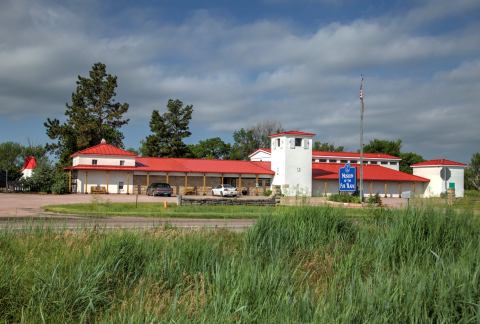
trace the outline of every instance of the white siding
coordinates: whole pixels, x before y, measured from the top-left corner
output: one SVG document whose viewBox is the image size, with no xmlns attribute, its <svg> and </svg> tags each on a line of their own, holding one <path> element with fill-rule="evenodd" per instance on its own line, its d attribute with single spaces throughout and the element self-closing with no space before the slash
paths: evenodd
<svg viewBox="0 0 480 324">
<path fill-rule="evenodd" d="M 425 197 L 439 197 L 441 193 L 445 192 L 445 181 L 441 179 L 440 173 L 443 166 L 427 166 L 423 167 L 413 167 L 413 174 L 425 178 L 430 179 L 429 185 L 427 187 L 425 191 Z M 464 197 L 464 166 L 448 166 L 451 172 L 451 178 L 447 182 L 447 188 L 449 185 L 449 183 L 455 183 L 455 197 Z"/>
</svg>

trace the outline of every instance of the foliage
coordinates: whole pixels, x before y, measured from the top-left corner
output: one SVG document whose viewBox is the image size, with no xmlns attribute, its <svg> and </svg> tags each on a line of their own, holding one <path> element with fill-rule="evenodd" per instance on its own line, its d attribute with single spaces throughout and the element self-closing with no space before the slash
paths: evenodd
<svg viewBox="0 0 480 324">
<path fill-rule="evenodd" d="M 264 121 L 258 123 L 252 127 L 246 129 L 242 128 L 239 130 L 234 131 L 233 136 L 234 143 L 232 147 L 230 158 L 236 160 L 247 160 L 249 155 L 259 148 L 271 148 L 271 142 L 269 137 L 271 134 L 278 133 L 283 131 L 281 124 L 277 122 Z"/>
<path fill-rule="evenodd" d="M 22 156 L 23 148 L 20 144 L 12 142 L 5 142 L 0 144 L 0 170 L 8 172 L 8 180 L 11 181 L 18 179 L 20 176 L 20 172 L 22 160 Z"/>
<path fill-rule="evenodd" d="M 262 217 L 252 229 L 244 233 L 204 230 L 187 231 L 168 228 L 158 228 L 148 231 L 112 231 L 100 229 L 62 232 L 45 229 L 0 232 L 0 321 L 5 322 L 103 322 L 154 323 L 158 322 L 267 323 L 342 323 L 479 322 L 478 299 L 480 295 L 480 278 L 477 273 L 480 266 L 479 219 L 468 213 L 455 213 L 451 210 L 441 211 L 411 209 L 405 210 L 372 210 L 368 217 L 351 219 L 345 215 L 346 209 L 308 207 L 281 210 L 277 215 Z"/>
<path fill-rule="evenodd" d="M 402 141 L 399 139 L 394 141 L 386 140 L 374 139 L 364 146 L 364 152 L 367 153 L 382 153 L 387 154 L 398 157 L 400 156 Z"/>
<path fill-rule="evenodd" d="M 126 149 L 128 151 L 133 153 L 138 156 L 140 154 L 139 150 L 132 147 L 130 147 Z"/>
<path fill-rule="evenodd" d="M 230 155 L 231 148 L 231 144 L 225 143 L 219 136 L 214 138 L 210 138 L 205 140 L 200 140 L 197 144 L 189 145 L 189 149 L 191 153 L 194 158 L 219 159 L 228 159 Z"/>
<path fill-rule="evenodd" d="M 42 158 L 37 160 L 37 166 L 33 173 L 31 177 L 21 179 L 25 187 L 29 188 L 33 192 L 42 192 L 60 194 L 64 194 L 68 192 L 68 178 L 66 173 L 61 169 L 54 167 L 50 161 L 46 158 Z"/>
<path fill-rule="evenodd" d="M 465 170 L 465 188 L 467 189 L 471 189 L 480 190 L 480 152 L 478 152 L 474 154 L 473 153 L 470 163 L 466 169 Z"/>
<path fill-rule="evenodd" d="M 319 141 L 315 141 L 313 145 L 313 150 L 331 152 L 342 152 L 344 151 L 344 147 L 342 146 L 335 146 L 334 144 L 324 143 L 323 143 Z"/>
<path fill-rule="evenodd" d="M 263 193 L 264 196 L 271 196 L 272 192 L 273 191 L 269 189 L 265 189 Z"/>
<path fill-rule="evenodd" d="M 48 118 L 44 125 L 49 138 L 58 142 L 47 145 L 48 149 L 56 153 L 61 166 L 69 165 L 71 161 L 70 155 L 75 152 L 99 144 L 102 139 L 115 146 L 123 147 L 123 135 L 120 130 L 123 125 L 127 124 L 129 120 L 122 117 L 129 109 L 129 104 L 115 102 L 117 83 L 117 77 L 107 73 L 105 64 L 95 63 L 89 73 L 89 77 L 78 76 L 76 89 L 71 98 L 71 103 L 66 105 L 66 120 L 63 124 L 57 119 Z"/>
<path fill-rule="evenodd" d="M 360 203 L 360 198 L 357 196 L 344 193 L 339 193 L 341 194 L 333 194 L 329 196 L 328 195 L 328 200 L 337 202 L 352 203 Z"/>
<path fill-rule="evenodd" d="M 410 166 L 417 163 L 425 161 L 424 160 L 424 158 L 420 155 L 416 153 L 412 152 L 407 152 L 403 153 L 401 152 L 399 157 L 403 160 L 400 161 L 400 171 L 411 174 L 414 172 Z"/>
<path fill-rule="evenodd" d="M 371 205 L 375 205 L 380 206 L 382 203 L 381 198 L 378 192 L 374 195 L 370 195 L 367 200 L 367 203 Z"/>
<path fill-rule="evenodd" d="M 166 113 L 160 114 L 158 110 L 153 110 L 150 122 L 150 127 L 152 134 L 148 136 L 142 141 L 140 151 L 142 156 L 159 157 L 187 157 L 189 154 L 189 149 L 183 140 L 191 135 L 189 128 L 189 124 L 192 117 L 193 105 L 184 105 L 182 101 L 178 100 L 169 99 L 167 105 Z"/>
<path fill-rule="evenodd" d="M 424 161 L 423 157 L 417 153 L 411 152 L 401 152 L 402 142 L 400 139 L 394 141 L 386 140 L 374 139 L 364 146 L 364 153 L 381 153 L 390 155 L 395 156 L 401 158 L 399 169 L 400 171 L 412 174 L 413 172 L 410 165 Z"/>
</svg>

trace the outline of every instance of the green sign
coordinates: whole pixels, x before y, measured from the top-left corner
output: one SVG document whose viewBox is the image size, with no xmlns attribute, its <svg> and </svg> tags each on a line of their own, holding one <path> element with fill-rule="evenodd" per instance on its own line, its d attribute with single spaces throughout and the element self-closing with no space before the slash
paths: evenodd
<svg viewBox="0 0 480 324">
<path fill-rule="evenodd" d="M 449 189 L 455 189 L 455 183 L 454 182 L 450 182 L 449 185 Z"/>
</svg>

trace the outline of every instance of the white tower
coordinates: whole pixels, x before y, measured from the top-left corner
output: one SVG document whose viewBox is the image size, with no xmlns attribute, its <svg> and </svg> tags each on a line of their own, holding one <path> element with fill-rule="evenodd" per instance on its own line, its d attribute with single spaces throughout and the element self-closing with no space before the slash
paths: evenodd
<svg viewBox="0 0 480 324">
<path fill-rule="evenodd" d="M 289 196 L 312 196 L 312 138 L 316 134 L 297 131 L 287 131 L 280 133 L 271 135 L 271 168 L 275 173 L 272 185 L 276 185 L 281 186 L 282 194 Z"/>
</svg>

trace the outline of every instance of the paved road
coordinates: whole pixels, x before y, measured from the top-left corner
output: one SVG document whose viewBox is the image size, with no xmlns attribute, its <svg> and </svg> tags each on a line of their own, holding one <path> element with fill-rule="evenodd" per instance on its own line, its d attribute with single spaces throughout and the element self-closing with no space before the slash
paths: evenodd
<svg viewBox="0 0 480 324">
<path fill-rule="evenodd" d="M 42 206 L 53 204 L 84 203 L 92 202 L 93 199 L 107 199 L 112 202 L 135 202 L 136 197 L 133 195 L 113 195 L 103 196 L 81 195 L 49 195 L 27 194 L 10 194 L 0 193 L 0 229 L 8 228 L 13 229 L 27 228 L 33 226 L 52 227 L 61 229 L 78 228 L 89 228 L 98 227 L 110 229 L 119 228 L 149 228 L 168 225 L 184 228 L 199 228 L 203 227 L 212 228 L 225 228 L 235 230 L 241 230 L 250 227 L 256 221 L 249 219 L 229 219 L 225 220 L 219 219 L 203 219 L 169 218 L 135 217 L 86 217 L 75 215 L 60 215 L 52 213 L 46 213 L 42 210 Z M 176 197 L 160 197 L 138 196 L 138 202 L 176 202 Z"/>
</svg>

